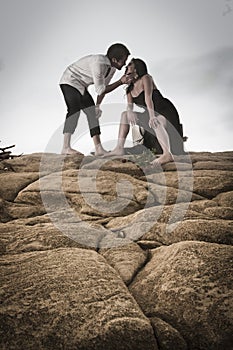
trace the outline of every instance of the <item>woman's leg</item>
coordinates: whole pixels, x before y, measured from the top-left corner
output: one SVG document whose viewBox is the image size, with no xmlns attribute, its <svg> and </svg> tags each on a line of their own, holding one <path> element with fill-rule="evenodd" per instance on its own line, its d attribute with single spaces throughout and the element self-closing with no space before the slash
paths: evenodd
<svg viewBox="0 0 233 350">
<path fill-rule="evenodd" d="M 173 154 L 177 155 L 181 155 L 185 153 L 184 148 L 183 131 L 180 122 L 180 120 L 178 112 L 176 108 L 171 101 L 166 98 L 164 98 L 164 105 L 163 110 L 157 111 L 160 113 L 165 116 L 165 117 L 167 121 L 167 130 L 169 137 L 171 150 Z"/>
<path fill-rule="evenodd" d="M 62 91 L 66 103 L 67 109 L 67 113 L 63 131 L 64 136 L 63 145 L 61 153 L 66 154 L 81 153 L 71 148 L 71 137 L 75 130 L 77 126 L 78 119 L 80 114 L 81 102 L 81 94 L 78 90 L 71 86 L 67 84 L 61 84 L 60 87 Z"/>
<path fill-rule="evenodd" d="M 164 116 L 160 115 L 157 116 L 158 120 L 158 124 L 156 128 L 154 130 L 158 139 L 160 145 L 162 149 L 163 153 L 159 158 L 157 158 L 151 162 L 152 165 L 156 165 L 157 164 L 161 165 L 172 161 L 174 160 L 171 153 L 169 137 L 167 132 L 166 129 L 166 119 Z"/>
<path fill-rule="evenodd" d="M 118 140 L 116 148 L 112 151 L 107 154 L 106 156 L 111 156 L 115 155 L 117 156 L 124 155 L 124 145 L 126 140 L 127 134 L 128 136 L 130 126 L 127 118 L 127 113 L 128 112 L 124 111 L 121 116 L 121 121 L 118 134 Z"/>
</svg>

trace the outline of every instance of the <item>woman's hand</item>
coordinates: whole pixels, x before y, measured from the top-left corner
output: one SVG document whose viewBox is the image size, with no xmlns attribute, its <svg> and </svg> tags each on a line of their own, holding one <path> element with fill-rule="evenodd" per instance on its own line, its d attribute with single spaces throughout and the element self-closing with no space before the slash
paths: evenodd
<svg viewBox="0 0 233 350">
<path fill-rule="evenodd" d="M 128 112 L 127 110 L 127 118 L 130 125 L 131 123 L 131 127 L 132 126 L 136 125 L 137 121 L 137 118 L 136 113 L 132 112 L 134 111 L 129 110 Z"/>
<path fill-rule="evenodd" d="M 95 108 L 96 118 L 99 119 L 100 118 L 102 114 L 102 110 L 100 109 L 99 105 L 96 105 Z"/>
<path fill-rule="evenodd" d="M 160 123 L 159 122 L 157 117 L 155 116 L 151 117 L 150 116 L 149 123 L 149 127 L 152 128 L 157 128 Z"/>
</svg>

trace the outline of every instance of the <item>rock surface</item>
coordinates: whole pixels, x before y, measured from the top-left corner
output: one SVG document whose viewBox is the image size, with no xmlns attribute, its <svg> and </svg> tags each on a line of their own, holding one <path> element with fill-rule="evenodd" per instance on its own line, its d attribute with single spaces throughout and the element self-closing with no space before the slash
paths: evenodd
<svg viewBox="0 0 233 350">
<path fill-rule="evenodd" d="M 233 313 L 233 297 L 232 293 L 233 277 L 233 247 L 228 245 L 210 244 L 203 242 L 192 242 L 189 241 L 173 244 L 167 247 L 162 247 L 152 250 L 152 257 L 143 270 L 137 276 L 130 287 L 130 291 L 144 312 L 147 317 L 159 317 L 169 325 L 176 329 L 185 341 L 189 349 L 230 349 L 233 323 L 232 317 Z M 224 332 L 224 336 L 220 336 L 221 332 Z M 155 330 L 158 324 L 154 323 Z"/>
<path fill-rule="evenodd" d="M 0 349 L 16 349 L 143 350 L 232 350 L 233 308 L 232 275 L 233 257 L 233 152 L 191 153 L 188 159 L 176 157 L 176 162 L 154 169 L 141 169 L 132 158 L 105 160 L 73 155 L 66 157 L 54 154 L 32 154 L 0 162 L 0 247 L 1 259 Z"/>
</svg>

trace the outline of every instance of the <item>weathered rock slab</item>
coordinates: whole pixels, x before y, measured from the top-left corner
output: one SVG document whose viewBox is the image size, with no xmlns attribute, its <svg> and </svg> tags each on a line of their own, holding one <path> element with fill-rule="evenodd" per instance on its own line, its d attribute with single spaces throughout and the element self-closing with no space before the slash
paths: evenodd
<svg viewBox="0 0 233 350">
<path fill-rule="evenodd" d="M 232 307 L 233 179 L 233 152 L 192 152 L 188 156 L 175 157 L 175 161 L 156 168 L 142 169 L 136 164 L 143 160 L 129 156 L 124 159 L 98 159 L 81 155 L 64 156 L 59 154 L 43 153 L 22 156 L 0 162 L 0 241 L 1 266 L 0 349 L 14 349 L 137 350 L 232 350 Z"/>
<path fill-rule="evenodd" d="M 144 251 L 135 243 L 130 243 L 132 244 L 123 245 L 119 247 L 108 249 L 101 249 L 100 252 L 112 267 L 117 271 L 127 286 L 130 283 L 139 270 L 144 266 L 146 262 L 148 257 L 148 252 Z"/>
<path fill-rule="evenodd" d="M 28 253 L 1 257 L 2 285 L 1 296 L 2 302 L 0 314 L 1 320 L 1 335 L 0 339 L 1 349 L 56 349 L 60 348 L 67 349 L 119 350 L 130 349 L 140 350 L 145 349 L 158 350 L 151 325 L 140 309 L 115 271 L 107 264 L 105 259 L 92 250 L 75 249 L 63 249 L 44 252 Z"/>
<path fill-rule="evenodd" d="M 233 317 L 233 295 L 232 291 L 233 281 L 233 247 L 224 245 L 206 243 L 202 242 L 181 242 L 167 247 L 162 247 L 152 250 L 152 257 L 150 261 L 138 275 L 130 286 L 130 290 L 144 312 L 146 316 L 159 318 L 166 322 L 179 332 L 190 350 L 198 349 L 203 350 L 232 349 L 233 333 L 232 335 Z M 169 349 L 173 350 L 172 345 Z"/>
</svg>

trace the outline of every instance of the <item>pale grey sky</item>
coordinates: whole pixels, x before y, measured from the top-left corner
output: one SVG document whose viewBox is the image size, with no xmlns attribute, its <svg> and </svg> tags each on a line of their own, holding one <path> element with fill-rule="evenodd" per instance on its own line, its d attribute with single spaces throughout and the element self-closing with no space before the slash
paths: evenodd
<svg viewBox="0 0 233 350">
<path fill-rule="evenodd" d="M 0 0 L 0 84 L 1 146 L 16 143 L 15 153 L 43 152 L 55 131 L 64 123 L 66 109 L 58 84 L 60 78 L 66 66 L 83 56 L 92 53 L 106 53 L 108 46 L 115 42 L 121 42 L 127 45 L 134 57 L 140 57 L 147 62 L 149 71 L 164 96 L 169 98 L 177 107 L 186 134 L 189 138 L 185 148 L 189 151 L 197 151 L 201 150 L 216 151 L 229 150 L 233 148 L 232 136 L 233 56 L 233 0 L 144 0 L 114 1 L 44 0 Z M 120 87 L 105 98 L 104 104 L 119 103 L 119 108 L 114 109 L 116 122 L 120 121 L 120 111 L 125 105 L 124 89 Z M 77 143 L 79 149 L 87 153 L 93 147 L 88 134 Z M 101 123 L 107 123 L 109 116 L 103 115 Z M 111 127 L 108 127 L 108 133 L 103 132 L 102 139 L 111 133 Z M 61 145 L 54 145 L 54 151 L 59 153 Z M 120 72 L 112 80 L 119 78 Z M 112 126 L 115 133 L 118 127 Z"/>
</svg>

